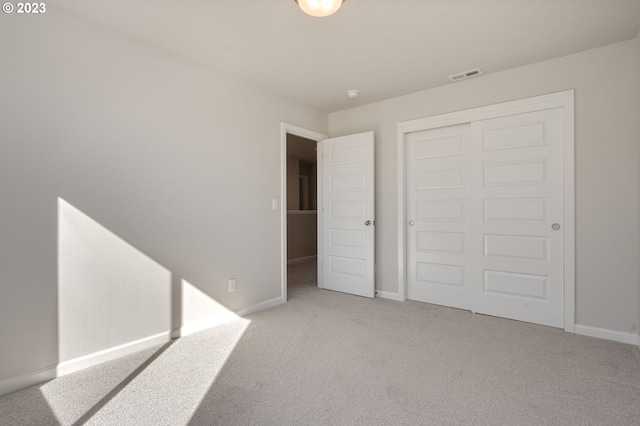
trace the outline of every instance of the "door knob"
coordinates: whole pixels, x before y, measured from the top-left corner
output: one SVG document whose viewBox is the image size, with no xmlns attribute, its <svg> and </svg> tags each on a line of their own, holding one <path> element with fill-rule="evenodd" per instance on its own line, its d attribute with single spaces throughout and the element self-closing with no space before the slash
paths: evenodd
<svg viewBox="0 0 640 426">
<path fill-rule="evenodd" d="M 365 220 L 365 225 L 368 226 L 369 226 L 373 223 L 372 222 L 371 220 L 367 220 L 366 222 Z"/>
<path fill-rule="evenodd" d="M 415 224 L 416 223 L 412 220 L 410 220 L 409 223 L 410 226 L 414 226 Z"/>
<path fill-rule="evenodd" d="M 555 223 L 551 225 L 552 229 L 556 231 L 560 229 L 561 227 L 559 223 Z"/>
</svg>

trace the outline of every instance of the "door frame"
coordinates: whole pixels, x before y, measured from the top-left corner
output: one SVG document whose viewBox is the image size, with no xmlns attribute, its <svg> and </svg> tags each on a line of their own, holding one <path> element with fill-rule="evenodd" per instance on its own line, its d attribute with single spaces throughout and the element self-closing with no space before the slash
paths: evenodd
<svg viewBox="0 0 640 426">
<path fill-rule="evenodd" d="M 323 140 L 328 138 L 328 136 L 320 133 L 283 122 L 281 122 L 281 175 L 280 204 L 281 216 L 280 220 L 281 234 L 281 291 L 282 303 L 287 303 L 287 286 L 288 282 L 287 271 L 287 224 L 288 220 L 287 213 L 287 135 L 290 134 L 316 141 L 316 147 Z M 322 252 L 322 216 L 321 209 L 317 209 L 317 251 L 319 257 Z M 321 207 L 322 195 L 322 166 L 319 162 L 317 165 L 317 205 Z M 318 268 L 318 286 L 322 287 L 322 273 L 321 268 Z"/>
<path fill-rule="evenodd" d="M 399 299 L 405 301 L 407 292 L 406 235 L 406 189 L 406 147 L 405 134 L 413 132 L 524 113 L 556 108 L 563 108 L 563 148 L 564 236 L 564 331 L 575 332 L 575 194 L 574 153 L 575 149 L 574 130 L 574 89 L 560 92 L 449 113 L 406 121 L 398 123 L 397 167 L 398 191 L 398 273 Z"/>
</svg>

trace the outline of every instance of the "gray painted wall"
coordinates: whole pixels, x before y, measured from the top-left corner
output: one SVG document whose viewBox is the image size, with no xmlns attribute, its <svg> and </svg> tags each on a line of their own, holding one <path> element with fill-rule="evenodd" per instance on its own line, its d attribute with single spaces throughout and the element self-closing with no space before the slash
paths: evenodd
<svg viewBox="0 0 640 426">
<path fill-rule="evenodd" d="M 299 185 L 298 181 L 299 171 L 299 160 L 296 158 L 287 157 L 287 168 L 286 172 L 287 176 L 287 210 L 299 210 Z"/>
<path fill-rule="evenodd" d="M 371 130 L 376 131 L 376 235 L 377 289 L 389 292 L 398 292 L 397 230 L 397 122 L 571 89 L 575 89 L 576 113 L 576 273 L 576 324 L 636 334 L 638 322 L 638 178 L 638 136 L 636 122 L 638 118 L 636 40 L 629 41 L 452 84 L 446 84 L 437 88 L 377 103 L 329 114 L 329 130 L 332 137 Z"/>
<path fill-rule="evenodd" d="M 272 209 L 271 199 L 280 196 L 280 125 L 282 121 L 320 132 L 327 132 L 327 114 L 269 94 L 49 5 L 46 15 L 3 18 L 0 35 L 3 42 L 0 87 L 0 302 L 0 381 L 53 366 L 58 362 L 187 324 L 182 320 L 198 321 L 211 312 L 183 311 L 180 295 L 184 292 L 215 300 L 233 311 L 281 297 L 280 211 Z M 101 335 L 82 342 L 92 323 L 100 323 Z M 62 223 L 58 214 L 58 197 L 70 206 Z M 237 278 L 237 291 L 229 294 L 227 279 Z M 112 300 L 97 300 L 91 286 Z M 64 301 L 59 319 L 58 289 Z M 61 245 L 57 234 L 61 222 L 63 241 Z M 183 288 L 185 281 L 199 290 Z M 128 251 L 140 255 L 119 257 Z M 90 308 L 112 306 L 115 310 Z M 155 287 L 158 294 L 147 295 Z"/>
<path fill-rule="evenodd" d="M 315 212 L 312 214 L 300 214 L 292 213 L 288 214 L 287 231 L 288 242 L 287 245 L 287 259 L 292 260 L 299 259 L 317 255 L 317 215 Z"/>
<path fill-rule="evenodd" d="M 637 70 L 638 74 L 637 78 L 638 102 L 637 100 L 638 115 L 636 123 L 637 127 L 638 135 L 638 167 L 637 165 L 638 183 L 640 188 L 640 31 L 639 29 L 636 40 L 636 44 Z M 638 276 L 639 276 L 638 289 L 638 307 L 639 305 L 638 314 L 638 346 L 640 349 L 640 236 L 638 242 L 639 246 L 638 251 L 639 255 L 637 264 L 639 269 Z M 640 203 L 639 206 L 639 214 L 638 223 L 640 228 Z"/>
</svg>

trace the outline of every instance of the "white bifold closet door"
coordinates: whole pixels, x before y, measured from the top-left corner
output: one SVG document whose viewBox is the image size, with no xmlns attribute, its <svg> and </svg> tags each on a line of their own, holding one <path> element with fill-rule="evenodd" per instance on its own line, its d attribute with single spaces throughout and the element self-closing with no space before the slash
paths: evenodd
<svg viewBox="0 0 640 426">
<path fill-rule="evenodd" d="M 471 309 L 470 266 L 471 262 L 470 225 L 470 207 L 471 195 L 469 137 L 469 124 L 460 125 L 415 132 L 407 134 L 408 176 L 407 180 L 408 220 L 407 238 L 408 244 L 408 282 L 407 295 L 409 299 L 466 309 Z"/>
<path fill-rule="evenodd" d="M 564 288 L 563 179 L 563 110 L 559 108 L 508 116 L 461 125 L 415 132 L 407 135 L 407 184 L 408 298 L 421 301 L 471 310 L 480 313 L 558 327 L 563 327 Z"/>
<path fill-rule="evenodd" d="M 471 123 L 472 154 L 472 238 L 474 246 L 472 250 L 472 309 L 476 312 L 551 326 L 563 327 L 564 288 L 563 183 L 563 109 L 558 108 Z"/>
</svg>

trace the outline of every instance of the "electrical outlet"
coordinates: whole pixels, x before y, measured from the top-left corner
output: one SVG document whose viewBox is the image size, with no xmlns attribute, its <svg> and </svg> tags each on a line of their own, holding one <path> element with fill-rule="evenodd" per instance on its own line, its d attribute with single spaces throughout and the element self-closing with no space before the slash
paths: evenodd
<svg viewBox="0 0 640 426">
<path fill-rule="evenodd" d="M 228 284 L 229 282 L 229 292 L 235 292 L 236 290 L 236 279 L 234 278 L 230 278 Z"/>
</svg>

